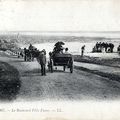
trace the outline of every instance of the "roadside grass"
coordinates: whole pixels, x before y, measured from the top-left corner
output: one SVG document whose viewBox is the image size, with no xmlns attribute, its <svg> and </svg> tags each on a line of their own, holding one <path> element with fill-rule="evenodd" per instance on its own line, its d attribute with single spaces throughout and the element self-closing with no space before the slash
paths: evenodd
<svg viewBox="0 0 120 120">
<path fill-rule="evenodd" d="M 97 70 L 92 70 L 82 67 L 74 66 L 75 69 L 84 71 L 95 74 L 99 75 L 103 77 L 110 78 L 108 79 L 119 81 L 120 83 L 120 75 L 116 75 L 111 73 L 107 73 L 101 72 Z"/>
<path fill-rule="evenodd" d="M 19 90 L 21 86 L 21 84 L 18 70 L 16 69 L 12 66 L 7 63 L 3 62 L 0 62 L 0 100 L 12 100 L 16 98 L 16 96 L 19 92 Z"/>
<path fill-rule="evenodd" d="M 81 57 L 80 55 L 74 55 L 74 61 L 78 62 L 91 63 L 100 65 L 104 65 L 114 67 L 119 67 L 120 69 L 120 58 L 119 58 L 105 59 L 97 57 L 93 57 L 85 56 Z"/>
<path fill-rule="evenodd" d="M 79 62 L 90 63 L 95 64 L 108 66 L 112 67 L 116 67 L 120 68 L 120 58 L 106 59 L 101 58 L 97 57 L 93 57 L 85 56 L 81 57 L 80 55 L 75 55 L 74 57 L 74 61 Z M 101 72 L 97 70 L 91 70 L 87 68 L 82 67 L 74 66 L 75 69 L 81 70 L 95 74 L 99 75 L 103 77 L 106 77 L 112 80 L 120 81 L 120 75 L 116 75 L 112 73 L 106 73 L 108 72 L 103 73 L 105 72 Z"/>
</svg>

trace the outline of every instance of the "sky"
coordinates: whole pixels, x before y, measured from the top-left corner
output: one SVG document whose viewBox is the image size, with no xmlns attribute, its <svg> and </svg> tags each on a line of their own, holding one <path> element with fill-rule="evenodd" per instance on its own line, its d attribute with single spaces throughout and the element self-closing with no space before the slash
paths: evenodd
<svg viewBox="0 0 120 120">
<path fill-rule="evenodd" d="M 53 31 L 57 32 L 58 31 L 74 31 L 72 32 L 79 31 L 120 31 L 120 12 L 119 14 L 120 8 L 120 1 L 118 0 L 1 0 L 0 3 L 0 31 Z"/>
</svg>

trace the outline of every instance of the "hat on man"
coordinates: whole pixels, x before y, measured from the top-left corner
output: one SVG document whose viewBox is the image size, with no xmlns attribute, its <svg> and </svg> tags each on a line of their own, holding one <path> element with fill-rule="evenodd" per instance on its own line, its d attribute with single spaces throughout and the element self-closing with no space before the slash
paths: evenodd
<svg viewBox="0 0 120 120">
<path fill-rule="evenodd" d="M 46 56 L 46 52 L 44 48 L 42 51 Z"/>
</svg>

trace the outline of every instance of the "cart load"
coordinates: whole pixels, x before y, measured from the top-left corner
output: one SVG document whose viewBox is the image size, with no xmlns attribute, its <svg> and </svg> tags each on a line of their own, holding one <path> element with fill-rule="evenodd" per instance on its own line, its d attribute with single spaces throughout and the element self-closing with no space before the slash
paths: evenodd
<svg viewBox="0 0 120 120">
<path fill-rule="evenodd" d="M 70 69 L 70 73 L 73 73 L 73 58 L 71 54 L 69 53 L 65 54 L 67 53 L 60 52 L 63 50 L 63 47 L 56 49 L 55 47 L 52 53 L 51 51 L 49 54 L 50 55 L 49 59 L 48 68 L 52 73 L 53 71 L 53 67 L 56 66 L 63 66 L 63 68 L 64 72 L 66 68 L 69 68 Z M 55 46 L 57 44 L 56 42 Z M 60 41 L 59 43 L 61 43 Z"/>
</svg>

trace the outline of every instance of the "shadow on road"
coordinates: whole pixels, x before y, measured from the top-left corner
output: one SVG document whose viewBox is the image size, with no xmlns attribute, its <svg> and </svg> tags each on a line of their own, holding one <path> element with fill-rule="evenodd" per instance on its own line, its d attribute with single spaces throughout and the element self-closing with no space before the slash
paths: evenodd
<svg viewBox="0 0 120 120">
<path fill-rule="evenodd" d="M 27 77 L 29 73 L 29 75 L 33 75 L 36 74 L 34 75 L 38 74 L 38 77 L 40 72 L 41 74 L 41 69 L 39 68 L 40 69 L 36 68 L 35 69 L 24 71 L 25 72 L 21 75 L 23 76 L 27 75 Z M 54 68 L 53 72 L 59 72 L 63 73 L 61 72 L 65 73 L 69 73 L 69 71 L 67 71 L 69 70 L 65 71 L 58 69 L 57 70 L 55 69 Z M 47 69 L 46 72 L 48 73 L 52 73 Z"/>
</svg>

